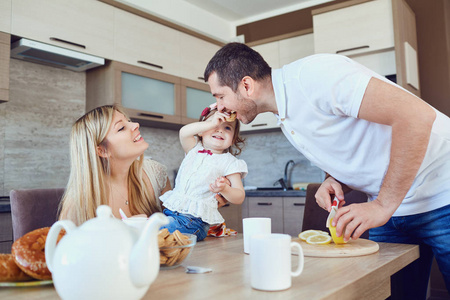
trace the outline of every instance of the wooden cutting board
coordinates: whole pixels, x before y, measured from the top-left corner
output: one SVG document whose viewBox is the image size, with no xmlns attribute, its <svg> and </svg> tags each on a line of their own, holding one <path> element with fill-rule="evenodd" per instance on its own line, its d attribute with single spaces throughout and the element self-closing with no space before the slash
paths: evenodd
<svg viewBox="0 0 450 300">
<path fill-rule="evenodd" d="M 379 250 L 379 246 L 376 242 L 369 240 L 360 238 L 356 240 L 352 240 L 345 244 L 340 245 L 334 244 L 332 241 L 330 244 L 322 245 L 311 245 L 300 239 L 295 238 L 292 240 L 301 244 L 304 254 L 304 256 L 315 257 L 349 257 L 366 255 L 374 253 Z"/>
</svg>

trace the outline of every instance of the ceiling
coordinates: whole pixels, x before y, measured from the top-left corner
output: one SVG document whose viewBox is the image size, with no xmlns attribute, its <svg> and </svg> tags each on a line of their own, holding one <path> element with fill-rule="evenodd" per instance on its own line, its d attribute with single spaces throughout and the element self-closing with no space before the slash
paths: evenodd
<svg viewBox="0 0 450 300">
<path fill-rule="evenodd" d="M 332 1 L 333 0 L 183 0 L 189 3 L 209 12 L 221 18 L 231 22 L 236 22 L 236 25 L 252 22 L 282 14 L 302 9 L 308 7 Z"/>
</svg>

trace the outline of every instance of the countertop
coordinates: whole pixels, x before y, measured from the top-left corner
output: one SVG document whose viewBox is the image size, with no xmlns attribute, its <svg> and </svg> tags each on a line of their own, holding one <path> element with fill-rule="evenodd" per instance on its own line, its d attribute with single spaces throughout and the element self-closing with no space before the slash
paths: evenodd
<svg viewBox="0 0 450 300">
<path fill-rule="evenodd" d="M 285 191 L 281 189 L 279 190 L 246 190 L 246 197 L 306 197 L 306 191 L 300 190 L 289 190 Z"/>
</svg>

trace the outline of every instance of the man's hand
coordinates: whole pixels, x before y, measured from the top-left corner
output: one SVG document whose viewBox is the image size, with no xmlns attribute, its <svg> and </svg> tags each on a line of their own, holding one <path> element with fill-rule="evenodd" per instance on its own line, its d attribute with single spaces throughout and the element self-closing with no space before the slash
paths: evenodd
<svg viewBox="0 0 450 300">
<path fill-rule="evenodd" d="M 331 211 L 332 200 L 330 195 L 333 195 L 340 200 L 339 207 L 345 204 L 344 198 L 344 194 L 343 189 L 341 183 L 336 180 L 330 176 L 323 182 L 317 191 L 315 195 L 316 201 L 319 206 L 329 212 Z"/>
<path fill-rule="evenodd" d="M 389 220 L 392 215 L 392 213 L 382 205 L 381 201 L 377 199 L 366 203 L 352 204 L 338 209 L 331 225 L 336 226 L 336 232 L 337 236 L 341 236 L 345 228 L 344 241 L 347 242 L 350 238 L 355 239 L 359 238 L 366 230 L 384 225 Z"/>
</svg>

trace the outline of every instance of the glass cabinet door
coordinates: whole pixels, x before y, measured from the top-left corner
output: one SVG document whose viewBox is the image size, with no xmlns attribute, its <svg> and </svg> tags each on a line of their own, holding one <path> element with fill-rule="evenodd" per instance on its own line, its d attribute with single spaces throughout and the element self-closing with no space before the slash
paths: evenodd
<svg viewBox="0 0 450 300">
<path fill-rule="evenodd" d="M 181 83 L 182 107 L 182 113 L 183 117 L 182 120 L 184 124 L 198 121 L 199 118 L 204 108 L 216 102 L 216 100 L 211 93 L 208 85 L 194 81 L 182 79 Z"/>
</svg>

